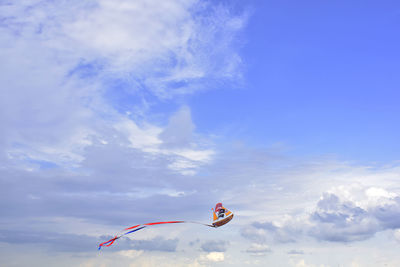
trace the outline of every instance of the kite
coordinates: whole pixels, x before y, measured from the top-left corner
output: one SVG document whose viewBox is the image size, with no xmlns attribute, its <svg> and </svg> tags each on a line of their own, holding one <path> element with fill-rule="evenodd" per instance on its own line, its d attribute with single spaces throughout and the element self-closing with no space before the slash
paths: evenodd
<svg viewBox="0 0 400 267">
<path fill-rule="evenodd" d="M 234 215 L 233 213 L 224 207 L 223 207 L 222 203 L 217 203 L 214 210 L 212 208 L 213 214 L 213 220 L 212 224 L 206 224 L 197 222 L 187 221 L 175 221 L 155 222 L 135 225 L 124 229 L 122 234 L 116 235 L 111 239 L 103 243 L 99 244 L 98 250 L 100 250 L 103 246 L 108 247 L 112 245 L 116 240 L 124 236 L 143 229 L 149 226 L 158 225 L 169 224 L 188 223 L 192 223 L 199 224 L 210 227 L 216 228 L 224 225 L 231 221 Z"/>
</svg>

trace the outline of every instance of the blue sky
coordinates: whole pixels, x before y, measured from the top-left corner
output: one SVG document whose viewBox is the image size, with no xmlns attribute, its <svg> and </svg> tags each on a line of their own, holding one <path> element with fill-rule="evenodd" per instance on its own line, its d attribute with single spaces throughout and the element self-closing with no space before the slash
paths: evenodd
<svg viewBox="0 0 400 267">
<path fill-rule="evenodd" d="M 400 224 L 399 108 L 400 6 L 396 1 L 250 1 L 142 0 L 34 1 L 0 1 L 0 188 L 0 266 L 184 266 L 399 266 Z M 156 227 L 136 233 L 97 253 L 97 245 L 124 228 L 132 225 L 161 220 L 185 220 L 210 222 L 210 209 L 220 201 L 235 213 L 235 217 L 228 225 L 214 230 L 191 225 Z"/>
<path fill-rule="evenodd" d="M 233 85 L 228 85 L 222 90 L 210 91 L 204 94 L 194 96 L 192 101 L 194 114 L 204 128 L 212 127 L 216 129 L 224 123 L 241 122 L 241 137 L 268 145 L 274 142 L 283 142 L 289 145 L 296 153 L 311 154 L 333 153 L 345 160 L 355 160 L 365 162 L 379 162 L 398 159 L 398 131 L 399 97 L 398 86 L 399 52 L 397 48 L 400 36 L 396 34 L 399 23 L 398 6 L 394 2 L 376 3 L 369 1 L 339 1 L 324 3 L 316 1 L 299 2 L 289 1 L 254 1 L 247 5 L 254 9 L 242 36 L 244 44 L 241 50 L 244 60 L 246 80 L 245 85 L 239 89 L 231 90 Z"/>
</svg>

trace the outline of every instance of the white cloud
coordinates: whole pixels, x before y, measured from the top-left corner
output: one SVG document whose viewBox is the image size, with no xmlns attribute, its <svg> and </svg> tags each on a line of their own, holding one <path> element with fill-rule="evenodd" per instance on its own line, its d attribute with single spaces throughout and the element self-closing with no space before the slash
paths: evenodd
<svg viewBox="0 0 400 267">
<path fill-rule="evenodd" d="M 114 71 L 124 71 L 129 70 L 133 67 L 135 71 L 144 71 L 137 68 L 154 60 L 164 64 L 171 59 L 167 57 L 185 47 L 191 36 L 193 29 L 193 19 L 188 9 L 194 5 L 196 1 L 165 1 L 161 3 L 156 1 L 105 1 L 97 1 L 97 6 L 79 12 L 74 21 L 63 26 L 62 31 L 69 40 L 79 46 L 83 54 L 96 58 L 100 56 L 108 60 L 112 65 Z"/>
<path fill-rule="evenodd" d="M 224 261 L 225 257 L 223 252 L 212 252 L 208 253 L 205 257 L 207 260 L 214 262 L 220 262 Z"/>
<path fill-rule="evenodd" d="M 96 140 L 107 143 L 119 136 L 129 139 L 132 148 L 170 158 L 169 169 L 193 176 L 199 166 L 210 161 L 214 150 L 192 139 L 194 127 L 188 106 L 183 108 L 170 118 L 170 123 L 165 127 L 159 123 L 150 122 L 146 119 L 153 115 L 146 114 L 149 103 L 143 95 L 150 93 L 162 98 L 170 98 L 178 94 L 192 93 L 197 90 L 210 88 L 209 80 L 230 79 L 240 77 L 238 58 L 233 40 L 244 24 L 246 17 L 233 16 L 221 6 L 217 6 L 197 1 L 112 1 L 101 0 L 97 1 L 22 1 L 5 3 L 1 6 L 3 19 L 0 29 L 1 89 L 0 106 L 0 123 L 2 127 L 2 146 L 11 161 L 18 160 L 31 168 L 27 161 L 46 161 L 65 167 L 77 168 L 83 160 L 84 150 Z M 118 107 L 124 98 L 132 98 L 132 104 L 127 106 L 129 117 L 122 113 Z"/>
<path fill-rule="evenodd" d="M 184 121 L 176 120 L 182 113 L 182 109 L 172 116 L 170 124 L 164 130 L 163 128 L 147 124 L 140 127 L 128 118 L 124 118 L 120 121 L 114 124 L 114 128 L 128 139 L 131 147 L 154 156 L 167 156 L 171 162 L 168 166 L 171 170 L 177 171 L 185 175 L 194 175 L 197 169 L 202 165 L 210 162 L 215 152 L 211 149 L 202 149 L 199 144 L 190 138 L 194 125 L 191 119 L 188 107 L 184 107 L 185 117 Z M 189 132 L 182 134 L 183 130 L 188 124 Z"/>
<path fill-rule="evenodd" d="M 133 121 L 127 118 L 125 118 L 119 122 L 114 125 L 115 129 L 126 136 L 130 142 L 131 147 L 134 148 L 139 149 L 145 152 L 158 152 L 158 146 L 163 143 L 158 137 L 162 130 L 162 128 L 151 125 L 146 125 L 141 128 Z"/>
<path fill-rule="evenodd" d="M 398 194 L 386 190 L 382 188 L 361 186 L 360 184 L 352 184 L 354 185 L 340 186 L 336 187 L 323 194 L 311 213 L 307 216 L 301 216 L 296 219 L 284 220 L 280 219 L 275 221 L 262 223 L 253 223 L 252 228 L 243 230 L 242 235 L 251 240 L 261 242 L 266 242 L 266 236 L 273 235 L 274 241 L 281 242 L 293 241 L 301 239 L 305 236 L 312 236 L 318 240 L 322 240 L 336 242 L 349 242 L 363 240 L 373 237 L 377 232 L 399 228 L 400 208 L 400 198 Z"/>
<path fill-rule="evenodd" d="M 234 45 L 234 39 L 237 33 L 244 25 L 246 17 L 233 16 L 222 6 L 216 6 L 195 0 L 185 1 L 135 1 L 119 0 L 115 1 L 100 0 L 96 1 L 59 1 L 55 2 L 45 1 L 34 3 L 24 2 L 16 4 L 10 3 L 6 6 L 6 29 L 12 33 L 17 32 L 30 41 L 30 45 L 37 45 L 50 49 L 61 63 L 67 62 L 73 65 L 82 62 L 96 65 L 103 70 L 100 74 L 105 79 L 115 76 L 116 77 L 134 81 L 133 85 L 145 86 L 159 97 L 168 97 L 178 94 L 190 93 L 199 89 L 204 89 L 204 79 L 213 79 L 214 83 L 221 79 L 232 79 L 240 76 L 239 66 L 240 60 Z M 212 85 L 207 82 L 207 87 Z"/>
</svg>

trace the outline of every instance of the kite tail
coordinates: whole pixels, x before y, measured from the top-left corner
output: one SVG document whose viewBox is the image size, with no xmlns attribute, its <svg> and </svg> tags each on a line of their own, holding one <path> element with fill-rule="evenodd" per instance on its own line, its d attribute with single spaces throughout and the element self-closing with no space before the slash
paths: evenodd
<svg viewBox="0 0 400 267">
<path fill-rule="evenodd" d="M 186 221 L 169 221 L 165 222 L 157 222 L 142 224 L 137 225 L 130 227 L 124 229 L 124 231 L 129 231 L 121 235 L 117 235 L 113 238 L 107 241 L 100 244 L 98 250 L 99 250 L 104 246 L 108 247 L 112 245 L 115 241 L 121 237 L 126 235 L 140 230 L 148 226 L 158 225 L 165 224 L 187 223 L 193 223 L 202 225 L 210 227 L 214 227 L 216 226 L 197 222 L 196 222 Z"/>
<path fill-rule="evenodd" d="M 130 231 L 122 235 L 126 235 L 140 230 L 146 227 L 147 226 L 144 226 L 140 227 L 136 229 Z"/>
<path fill-rule="evenodd" d="M 116 240 L 121 237 L 119 236 L 115 236 L 115 237 L 107 241 L 100 244 L 98 248 L 99 251 L 103 245 L 104 246 L 108 247 L 112 245 L 115 241 Z"/>
</svg>

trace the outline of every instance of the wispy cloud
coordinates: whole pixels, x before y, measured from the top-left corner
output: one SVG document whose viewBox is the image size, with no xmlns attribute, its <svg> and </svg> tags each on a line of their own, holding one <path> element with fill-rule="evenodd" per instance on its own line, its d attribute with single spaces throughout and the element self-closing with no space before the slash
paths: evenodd
<svg viewBox="0 0 400 267">
<path fill-rule="evenodd" d="M 213 153 L 212 148 L 200 147 L 194 139 L 187 140 L 194 131 L 188 106 L 170 118 L 170 126 L 149 121 L 148 104 L 162 98 L 172 98 L 179 95 L 211 88 L 210 81 L 234 80 L 240 77 L 240 62 L 233 40 L 246 21 L 246 16 L 232 16 L 224 7 L 192 1 L 134 1 L 119 0 L 112 3 L 108 1 L 65 1 L 11 2 L 2 4 L 2 18 L 0 42 L 2 51 L 0 55 L 2 60 L 0 81 L 2 85 L 1 112 L 0 122 L 4 131 L 3 146 L 9 159 L 23 162 L 40 160 L 75 168 L 82 162 L 84 149 L 95 142 L 111 142 L 110 138 L 124 142 L 128 139 L 131 147 L 146 153 L 158 153 L 171 158 L 170 169 L 193 175 L 198 165 L 209 161 Z M 175 125 L 187 128 L 184 136 Z M 126 104 L 123 99 L 130 99 L 131 104 Z"/>
</svg>

